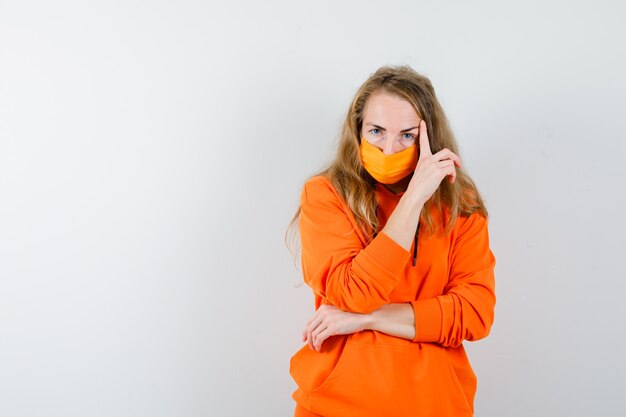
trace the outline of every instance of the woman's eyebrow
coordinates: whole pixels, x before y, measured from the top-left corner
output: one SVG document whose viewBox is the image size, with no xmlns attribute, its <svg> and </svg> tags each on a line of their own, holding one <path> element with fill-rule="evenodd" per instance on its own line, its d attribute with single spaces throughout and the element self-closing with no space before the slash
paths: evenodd
<svg viewBox="0 0 626 417">
<path fill-rule="evenodd" d="M 402 130 L 401 133 L 403 132 L 407 132 L 412 130 L 415 129 L 416 129 L 420 126 L 414 126 L 416 127 L 412 127 L 407 129 Z"/>
<path fill-rule="evenodd" d="M 382 130 L 386 130 L 385 128 L 375 124 L 369 122 L 365 124 L 368 125 L 370 125 L 374 127 Z M 410 131 L 414 129 L 416 129 L 420 126 L 416 126 L 410 128 L 401 130 L 401 133 Z"/>
</svg>

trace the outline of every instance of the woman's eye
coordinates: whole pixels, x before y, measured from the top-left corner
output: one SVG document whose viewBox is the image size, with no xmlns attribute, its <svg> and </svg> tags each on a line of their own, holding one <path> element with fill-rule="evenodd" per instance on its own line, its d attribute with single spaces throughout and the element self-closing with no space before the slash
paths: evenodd
<svg viewBox="0 0 626 417">
<path fill-rule="evenodd" d="M 372 134 L 377 135 L 380 133 L 380 129 L 376 128 L 372 129 L 370 131 Z"/>
<path fill-rule="evenodd" d="M 414 135 L 410 133 L 405 133 L 403 136 L 404 139 L 406 140 L 410 140 L 414 138 Z"/>
</svg>

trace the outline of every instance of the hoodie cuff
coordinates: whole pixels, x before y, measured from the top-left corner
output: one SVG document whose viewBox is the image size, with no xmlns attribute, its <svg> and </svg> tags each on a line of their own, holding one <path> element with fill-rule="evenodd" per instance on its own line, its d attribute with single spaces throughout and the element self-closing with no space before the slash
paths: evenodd
<svg viewBox="0 0 626 417">
<path fill-rule="evenodd" d="M 363 251 L 372 263 L 377 264 L 394 275 L 400 275 L 404 269 L 411 255 L 410 252 L 405 249 L 389 236 L 383 232 L 379 232 L 377 235 Z"/>
<path fill-rule="evenodd" d="M 415 337 L 413 338 L 413 342 L 439 342 L 442 328 L 442 310 L 438 300 L 436 297 L 427 299 L 410 301 L 413 308 L 415 320 Z"/>
</svg>

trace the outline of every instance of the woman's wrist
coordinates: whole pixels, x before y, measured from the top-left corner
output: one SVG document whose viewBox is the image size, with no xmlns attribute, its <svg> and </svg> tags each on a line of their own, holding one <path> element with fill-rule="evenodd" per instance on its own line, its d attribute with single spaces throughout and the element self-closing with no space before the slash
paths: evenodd
<svg viewBox="0 0 626 417">
<path fill-rule="evenodd" d="M 364 326 L 364 330 L 378 330 L 377 326 L 377 322 L 376 320 L 379 314 L 378 311 L 379 313 L 380 308 L 378 309 L 373 311 L 369 313 L 363 315 Z"/>
<path fill-rule="evenodd" d="M 389 319 L 389 314 L 392 308 L 393 308 L 391 304 L 386 304 L 373 311 L 369 313 L 364 315 L 364 325 L 367 330 L 371 330 L 382 331 L 384 327 L 384 322 Z"/>
<path fill-rule="evenodd" d="M 390 335 L 405 338 L 411 340 L 415 337 L 415 326 L 413 306 L 409 301 L 404 303 L 393 303 L 384 305 L 378 309 L 364 315 L 364 328 L 367 330 L 375 330 Z"/>
</svg>

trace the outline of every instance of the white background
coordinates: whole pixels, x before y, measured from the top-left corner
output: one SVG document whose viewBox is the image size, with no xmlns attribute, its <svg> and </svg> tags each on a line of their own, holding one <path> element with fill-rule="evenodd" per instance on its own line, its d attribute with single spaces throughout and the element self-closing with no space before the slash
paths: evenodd
<svg viewBox="0 0 626 417">
<path fill-rule="evenodd" d="M 357 87 L 381 65 L 406 63 L 430 78 L 457 135 L 462 160 L 485 198 L 490 215 L 491 246 L 497 260 L 497 317 L 489 338 L 465 344 L 477 377 L 476 416 L 623 416 L 626 369 L 626 302 L 625 233 L 626 77 L 624 3 L 617 1 L 434 2 L 360 1 L 207 2 L 197 1 L 0 1 L 0 416 L 291 416 L 294 406 L 288 360 L 301 346 L 300 331 L 314 310 L 312 292 L 301 281 L 299 261 L 291 256 L 282 238 L 296 208 L 303 182 L 332 158 L 341 121 Z"/>
</svg>

